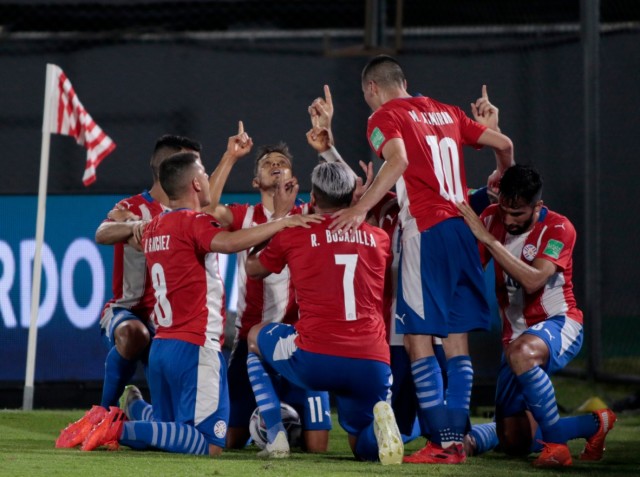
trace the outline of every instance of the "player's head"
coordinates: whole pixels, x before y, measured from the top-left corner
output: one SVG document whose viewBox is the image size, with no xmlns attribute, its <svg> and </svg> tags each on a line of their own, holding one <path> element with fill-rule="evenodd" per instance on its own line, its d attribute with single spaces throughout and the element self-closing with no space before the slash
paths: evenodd
<svg viewBox="0 0 640 477">
<path fill-rule="evenodd" d="M 154 182 L 159 181 L 159 166 L 164 160 L 170 156 L 180 152 L 192 152 L 200 154 L 202 147 L 200 143 L 187 137 L 167 134 L 159 137 L 156 141 L 150 163 Z"/>
<path fill-rule="evenodd" d="M 257 151 L 254 169 L 254 178 L 252 184 L 254 188 L 262 190 L 268 190 L 273 188 L 278 182 L 290 179 L 292 176 L 292 163 L 293 157 L 286 143 L 282 142 L 277 144 L 260 146 Z"/>
<path fill-rule="evenodd" d="M 541 198 L 542 194 L 543 184 L 541 176 L 532 166 L 517 164 L 506 170 L 500 181 L 499 192 L 499 205 L 503 222 L 507 231 L 514 235 L 519 235 L 531 229 L 533 223 L 537 218 L 543 203 Z"/>
<path fill-rule="evenodd" d="M 365 100 L 372 110 L 377 110 L 387 99 L 379 93 L 386 91 L 395 91 L 399 90 L 404 91 L 406 88 L 406 79 L 403 71 L 399 63 L 393 58 L 387 55 L 378 55 L 369 61 L 365 66 L 361 75 L 362 89 Z"/>
<path fill-rule="evenodd" d="M 181 152 L 168 157 L 160 164 L 159 171 L 159 179 L 162 187 L 169 199 L 173 201 L 188 198 L 191 193 L 195 193 L 198 197 L 200 207 L 208 206 L 209 200 L 209 189 L 208 176 L 200 160 L 200 156 L 194 152 Z"/>
<path fill-rule="evenodd" d="M 345 164 L 338 162 L 320 163 L 313 169 L 311 177 L 312 187 L 311 191 L 312 203 L 316 208 L 323 210 L 340 209 L 348 207 L 351 203 L 356 184 L 355 175 L 351 169 Z"/>
</svg>

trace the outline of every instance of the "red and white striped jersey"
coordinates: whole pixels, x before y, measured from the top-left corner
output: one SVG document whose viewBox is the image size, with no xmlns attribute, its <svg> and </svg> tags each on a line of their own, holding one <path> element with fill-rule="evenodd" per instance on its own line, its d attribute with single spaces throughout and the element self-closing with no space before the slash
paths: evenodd
<svg viewBox="0 0 640 477">
<path fill-rule="evenodd" d="M 156 298 L 153 315 L 157 328 L 155 339 L 177 339 L 220 351 L 224 339 L 225 305 L 225 294 L 223 282 L 219 274 L 218 255 L 210 250 L 211 239 L 222 230 L 209 214 L 197 212 L 189 209 L 177 209 L 162 214 L 151 221 L 145 229 L 142 240 L 143 248 Z"/>
<path fill-rule="evenodd" d="M 236 326 L 237 332 L 237 338 L 246 339 L 251 327 L 262 322 L 281 322 L 292 324 L 298 319 L 298 309 L 290 280 L 289 268 L 285 267 L 280 273 L 272 274 L 264 280 L 255 280 L 246 276 L 245 265 L 249 251 L 245 250 L 236 254 L 237 260 L 237 272 L 238 294 Z M 272 215 L 260 202 L 256 205 L 240 204 L 232 204 L 228 206 L 233 215 L 233 220 L 227 230 L 233 231 L 248 228 L 268 222 Z M 294 206 L 290 214 L 303 214 L 308 213 L 308 203 Z"/>
<path fill-rule="evenodd" d="M 577 307 L 573 291 L 572 277 L 573 269 L 572 255 L 576 239 L 576 230 L 568 218 L 542 207 L 539 218 L 530 232 L 520 235 L 512 235 L 507 233 L 502 222 L 498 205 L 491 205 L 482 213 L 481 218 L 489 231 L 508 249 L 510 253 L 529 265 L 537 258 L 550 261 L 557 266 L 557 270 L 542 288 L 531 294 L 525 292 L 521 285 L 506 273 L 496 261 L 495 265 L 496 293 L 503 323 L 503 342 L 505 346 L 522 334 L 526 329 L 553 316 L 564 315 L 582 324 L 584 315 Z M 491 256 L 487 249 L 481 245 L 480 249 L 484 264 L 488 262 Z"/>
<path fill-rule="evenodd" d="M 295 342 L 298 347 L 307 351 L 335 356 L 376 360 L 389 363 L 389 349 L 382 314 L 382 301 L 385 272 L 390 258 L 389 249 L 389 239 L 384 231 L 367 223 L 362 224 L 354 234 L 345 235 L 329 231 L 330 215 L 321 223 L 310 224 L 310 228 L 290 228 L 277 233 L 259 255 L 260 263 L 272 273 L 279 273 L 285 266 L 289 267 L 300 311 L 300 319 L 294 324 L 298 334 Z"/>
<path fill-rule="evenodd" d="M 152 288 L 149 281 L 145 258 L 143 252 L 139 251 L 125 243 L 115 243 L 114 248 L 114 255 L 112 285 L 113 298 L 106 303 L 101 316 L 101 325 L 108 323 L 113 314 L 113 308 L 122 308 L 129 309 L 141 319 L 146 320 L 150 317 L 155 301 Z M 147 190 L 142 193 L 122 200 L 116 204 L 116 208 L 123 208 L 130 211 L 144 220 L 150 220 L 167 209 L 159 202 L 153 199 Z M 104 222 L 112 222 L 111 219 L 105 219 Z"/>
<path fill-rule="evenodd" d="M 487 128 L 467 117 L 460 108 L 435 101 L 431 98 L 419 96 L 406 98 L 398 98 L 387 102 L 372 114 L 368 121 L 367 137 L 372 148 L 380 158 L 385 144 L 391 139 L 400 138 L 404 141 L 408 162 L 408 166 L 396 184 L 396 190 L 401 208 L 400 219 L 405 231 L 410 230 L 412 219 L 416 220 L 418 231 L 423 231 L 446 219 L 459 216 L 455 202 L 460 202 L 468 197 L 462 149 L 463 144 L 478 147 L 477 140 Z"/>
</svg>

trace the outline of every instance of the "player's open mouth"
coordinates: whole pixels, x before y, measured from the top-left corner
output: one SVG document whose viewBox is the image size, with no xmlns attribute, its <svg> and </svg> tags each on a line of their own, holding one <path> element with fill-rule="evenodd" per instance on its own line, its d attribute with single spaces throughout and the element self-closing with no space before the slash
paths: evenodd
<svg viewBox="0 0 640 477">
<path fill-rule="evenodd" d="M 273 176 L 274 175 L 281 175 L 282 171 L 278 169 L 275 169 L 277 170 L 272 171 L 271 175 Z"/>
</svg>

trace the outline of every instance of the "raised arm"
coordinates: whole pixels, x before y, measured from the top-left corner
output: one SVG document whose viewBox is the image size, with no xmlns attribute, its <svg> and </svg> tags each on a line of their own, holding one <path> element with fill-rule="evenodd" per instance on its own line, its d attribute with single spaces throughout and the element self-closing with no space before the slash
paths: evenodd
<svg viewBox="0 0 640 477">
<path fill-rule="evenodd" d="M 243 122 L 239 120 L 238 127 L 238 133 L 228 139 L 227 149 L 223 155 L 218 165 L 209 178 L 211 204 L 202 210 L 214 216 L 222 226 L 229 226 L 233 220 L 233 216 L 230 209 L 223 204 L 220 204 L 220 198 L 225 185 L 231 171 L 236 162 L 250 152 L 253 145 L 252 139 L 244 130 Z"/>
<path fill-rule="evenodd" d="M 465 202 L 457 204 L 459 210 L 472 232 L 476 237 L 489 251 L 497 263 L 514 279 L 523 287 L 526 293 L 530 294 L 535 292 L 544 286 L 552 275 L 556 272 L 557 266 L 550 261 L 540 258 L 534 259 L 531 265 L 528 264 L 517 258 L 508 251 L 500 241 L 489 232 L 470 206 Z"/>
<path fill-rule="evenodd" d="M 322 221 L 323 217 L 316 214 L 302 215 L 297 214 L 279 219 L 252 227 L 231 232 L 226 231 L 222 231 L 215 235 L 211 242 L 210 246 L 211 252 L 226 253 L 234 253 L 251 248 L 269 239 L 278 232 L 286 228 L 302 226 L 309 229 L 309 223 L 318 223 Z"/>
</svg>

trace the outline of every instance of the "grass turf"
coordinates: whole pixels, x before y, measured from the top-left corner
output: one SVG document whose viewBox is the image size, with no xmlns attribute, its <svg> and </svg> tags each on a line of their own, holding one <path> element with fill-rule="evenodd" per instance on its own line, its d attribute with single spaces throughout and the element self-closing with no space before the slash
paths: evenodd
<svg viewBox="0 0 640 477">
<path fill-rule="evenodd" d="M 324 455 L 312 455 L 294 451 L 290 459 L 278 461 L 258 460 L 255 455 L 257 450 L 254 446 L 241 451 L 226 451 L 218 460 L 207 457 L 170 454 L 157 451 L 134 451 L 124 447 L 116 453 L 101 449 L 91 452 L 82 452 L 76 449 L 54 449 L 54 441 L 61 429 L 82 415 L 83 411 L 35 411 L 27 412 L 6 410 L 0 412 L 0 476 L 80 476 L 85 477 L 137 475 L 158 477 L 169 476 L 307 476 L 414 475 L 461 476 L 544 475 L 631 476 L 640 473 L 640 414 L 622 414 L 607 440 L 607 449 L 603 461 L 593 463 L 581 462 L 576 457 L 582 448 L 583 440 L 569 443 L 574 459 L 573 467 L 555 471 L 535 469 L 531 466 L 532 457 L 525 459 L 512 459 L 495 452 L 468 459 L 466 464 L 458 466 L 431 466 L 406 464 L 386 467 L 376 463 L 357 462 L 352 457 L 344 431 L 335 422 L 330 441 L 330 451 Z M 423 446 L 423 439 L 406 445 L 406 454 Z"/>
</svg>

